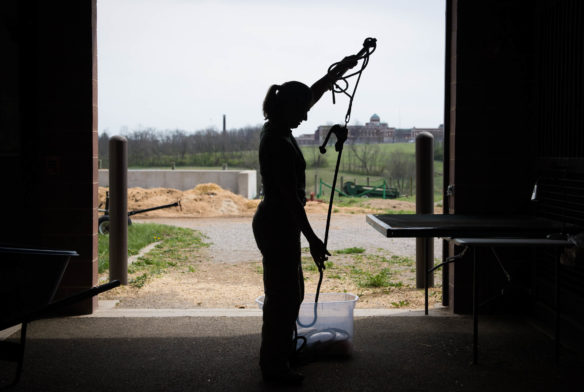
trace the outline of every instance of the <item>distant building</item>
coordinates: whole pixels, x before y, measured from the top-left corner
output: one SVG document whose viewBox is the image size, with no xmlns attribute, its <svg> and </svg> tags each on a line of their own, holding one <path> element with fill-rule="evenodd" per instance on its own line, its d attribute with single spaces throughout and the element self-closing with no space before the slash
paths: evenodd
<svg viewBox="0 0 584 392">
<path fill-rule="evenodd" d="M 426 132 L 431 133 L 434 137 L 434 142 L 443 142 L 444 138 L 444 128 L 443 124 L 440 124 L 438 128 L 417 128 L 415 127 L 411 129 L 411 133 L 412 141 L 413 139 L 414 141 L 418 134 L 422 132 Z"/>
<path fill-rule="evenodd" d="M 401 128 L 397 128 L 395 134 L 394 141 L 392 142 L 397 143 L 407 143 L 413 140 L 412 138 L 411 129 L 405 128 L 407 129 Z"/>
<path fill-rule="evenodd" d="M 438 128 L 408 128 L 404 129 L 389 127 L 387 123 L 380 121 L 380 117 L 376 114 L 373 114 L 368 122 L 364 125 L 348 125 L 349 134 L 348 139 L 349 143 L 363 144 L 367 143 L 371 144 L 390 143 L 405 143 L 414 141 L 416 136 L 421 132 L 428 132 L 432 134 L 435 142 L 442 142 L 444 139 L 444 128 L 441 123 Z M 321 144 L 330 129 L 333 125 L 324 125 L 318 127 L 314 134 L 304 134 L 296 138 L 300 145 L 314 145 Z"/>
<path fill-rule="evenodd" d="M 303 134 L 297 137 L 296 138 L 297 143 L 300 145 L 314 145 L 319 144 L 318 133 L 313 133 L 315 134 Z"/>
</svg>

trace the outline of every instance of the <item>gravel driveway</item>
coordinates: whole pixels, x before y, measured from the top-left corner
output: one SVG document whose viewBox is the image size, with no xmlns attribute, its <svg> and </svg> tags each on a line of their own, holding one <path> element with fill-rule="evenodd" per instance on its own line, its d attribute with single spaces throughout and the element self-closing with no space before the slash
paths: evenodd
<svg viewBox="0 0 584 392">
<path fill-rule="evenodd" d="M 208 237 L 207 241 L 212 243 L 209 250 L 213 261 L 231 263 L 261 260 L 261 255 L 256 246 L 251 227 L 252 217 L 217 217 L 215 218 L 153 218 L 134 220 L 138 222 L 151 222 L 189 228 L 199 230 Z M 415 238 L 386 238 L 372 227 L 366 223 L 366 215 L 353 215 L 340 214 L 332 216 L 330 225 L 328 249 L 332 251 L 352 247 L 364 247 L 369 253 L 382 249 L 393 255 L 415 257 Z M 326 215 L 309 215 L 310 223 L 317 234 L 323 239 L 326 222 Z M 442 240 L 434 239 L 434 257 L 440 259 L 442 254 Z M 302 247 L 308 247 L 306 240 L 302 236 Z"/>
</svg>

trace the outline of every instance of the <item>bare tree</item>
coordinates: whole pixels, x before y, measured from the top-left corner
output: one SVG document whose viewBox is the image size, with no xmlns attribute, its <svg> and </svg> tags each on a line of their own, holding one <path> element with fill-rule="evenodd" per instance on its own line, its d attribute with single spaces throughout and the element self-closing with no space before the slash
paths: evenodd
<svg viewBox="0 0 584 392">
<path fill-rule="evenodd" d="M 415 177 L 415 160 L 413 155 L 398 150 L 392 153 L 386 161 L 384 169 L 397 186 L 397 187 L 402 194 L 407 189 L 408 181 L 411 178 Z"/>
<path fill-rule="evenodd" d="M 307 163 L 307 167 L 317 169 L 321 168 L 326 167 L 328 162 L 320 152 L 318 146 L 310 146 L 306 147 L 305 151 L 308 152 L 305 156 Z"/>
<path fill-rule="evenodd" d="M 104 167 L 108 167 L 107 162 L 108 162 L 109 150 L 109 136 L 106 130 L 101 135 L 99 135 L 98 142 L 98 151 L 99 159 L 102 160 L 102 166 Z"/>
<path fill-rule="evenodd" d="M 381 150 L 379 145 L 370 143 L 358 144 L 351 142 L 349 145 L 350 149 L 358 164 L 358 168 L 360 172 L 366 175 L 372 175 L 380 173 L 379 167 L 379 163 L 382 155 Z"/>
<path fill-rule="evenodd" d="M 174 162 L 180 165 L 215 166 L 227 163 L 231 166 L 256 167 L 257 155 L 261 126 L 231 130 L 224 133 L 211 128 L 192 133 L 177 129 L 170 131 L 164 131 L 148 128 L 134 130 L 130 132 L 126 129 L 121 132 L 128 141 L 128 164 L 135 166 L 166 166 Z M 107 151 L 109 136 L 105 131 L 99 138 L 99 153 L 102 160 L 107 163 Z"/>
</svg>

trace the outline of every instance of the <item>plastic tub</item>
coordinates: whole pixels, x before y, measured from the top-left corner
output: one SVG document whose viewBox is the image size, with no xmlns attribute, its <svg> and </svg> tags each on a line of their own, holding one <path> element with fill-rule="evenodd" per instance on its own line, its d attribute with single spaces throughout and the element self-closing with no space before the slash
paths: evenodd
<svg viewBox="0 0 584 392">
<path fill-rule="evenodd" d="M 304 301 L 301 305 L 297 322 L 298 336 L 306 337 L 306 350 L 318 352 L 320 354 L 338 356 L 350 356 L 353 350 L 354 323 L 353 318 L 353 312 L 358 296 L 350 293 L 321 293 L 316 308 L 316 319 L 315 317 L 314 294 L 306 294 Z M 261 310 L 264 302 L 264 295 L 255 299 Z M 300 339 L 297 344 L 298 350 L 304 342 Z"/>
</svg>

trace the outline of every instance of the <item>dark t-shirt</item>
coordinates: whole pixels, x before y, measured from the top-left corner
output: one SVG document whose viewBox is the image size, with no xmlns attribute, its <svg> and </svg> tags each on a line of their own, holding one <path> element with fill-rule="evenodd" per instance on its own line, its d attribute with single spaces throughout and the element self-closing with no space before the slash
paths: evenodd
<svg viewBox="0 0 584 392">
<path fill-rule="evenodd" d="M 259 154 L 260 172 L 262 179 L 265 201 L 285 202 L 288 195 L 295 194 L 297 199 L 303 206 L 306 204 L 305 185 L 305 175 L 306 163 L 302 153 L 290 129 L 273 123 L 269 121 L 264 125 L 260 138 Z M 286 191 L 286 196 L 281 193 Z"/>
</svg>

